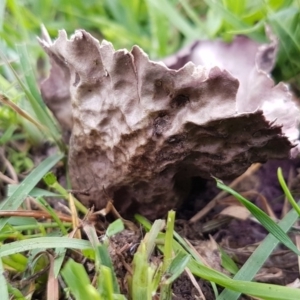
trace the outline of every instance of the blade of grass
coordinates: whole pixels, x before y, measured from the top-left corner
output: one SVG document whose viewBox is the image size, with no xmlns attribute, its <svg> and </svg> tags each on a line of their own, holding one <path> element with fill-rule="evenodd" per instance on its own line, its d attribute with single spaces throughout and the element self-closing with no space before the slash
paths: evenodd
<svg viewBox="0 0 300 300">
<path fill-rule="evenodd" d="M 70 201 L 69 194 L 69 192 L 63 187 L 59 184 L 55 175 L 51 172 L 48 172 L 43 178 L 44 182 L 51 188 L 52 188 L 62 195 L 63 196 L 65 200 Z M 78 200 L 74 197 L 73 198 L 74 202 L 77 209 L 84 214 L 86 214 L 88 213 L 88 209 Z"/>
<path fill-rule="evenodd" d="M 45 230 L 45 228 L 55 228 L 59 227 L 57 223 L 53 222 L 49 223 L 38 223 L 37 221 L 37 224 L 27 225 L 14 226 L 13 228 L 17 231 L 31 230 L 43 228 L 41 229 Z M 63 222 L 63 225 L 68 228 L 69 228 L 73 225 L 71 223 Z"/>
<path fill-rule="evenodd" d="M 165 224 L 166 223 L 162 220 L 156 220 L 153 224 L 149 232 L 150 233 L 147 233 L 143 241 L 144 241 L 146 249 L 147 257 L 147 259 L 149 259 L 154 249 L 156 240 L 158 234 L 162 229 Z"/>
<path fill-rule="evenodd" d="M 300 63 L 298 58 L 300 53 L 300 48 L 299 35 L 300 31 L 299 20 L 300 20 L 299 3 L 298 5 L 292 6 L 274 13 L 270 13 L 267 21 L 275 35 L 278 37 L 279 44 L 279 48 L 277 62 L 277 72 L 279 71 L 280 75 L 280 79 L 285 81 L 293 79 L 293 77 L 298 76 L 300 72 Z M 275 71 L 275 78 L 276 76 L 276 68 Z"/>
<path fill-rule="evenodd" d="M 241 293 L 265 299 L 272 300 L 300 299 L 300 290 L 298 289 L 285 287 L 272 284 L 258 283 L 249 281 L 232 279 L 226 276 L 222 276 L 219 272 L 204 266 L 201 266 L 194 262 L 190 262 L 188 265 L 192 273 L 198 276 L 207 280 L 212 281 L 228 289 Z M 219 297 L 216 299 L 232 300 L 239 298 L 233 297 L 227 295 L 226 297 Z"/>
<path fill-rule="evenodd" d="M 164 282 L 169 285 L 175 281 L 183 272 L 187 265 L 191 257 L 191 256 L 181 251 L 174 257 L 174 258 L 171 263 L 167 272 L 170 277 Z"/>
<path fill-rule="evenodd" d="M 1 95 L 0 93 L 0 102 L 1 102 L 9 107 L 21 116 L 36 126 L 39 130 L 43 131 L 47 131 L 47 129 L 45 126 L 38 122 L 33 118 L 24 110 L 22 109 L 17 105 L 13 102 L 8 99 L 5 95 Z"/>
<path fill-rule="evenodd" d="M 2 261 L 5 266 L 8 266 L 14 269 L 15 271 L 20 272 L 24 272 L 26 268 L 27 264 L 27 261 L 24 265 L 24 263 L 20 263 L 17 261 L 16 261 L 13 259 L 14 255 L 20 254 L 18 253 L 10 256 L 7 256 L 2 258 Z"/>
<path fill-rule="evenodd" d="M 100 276 L 102 276 L 101 271 L 103 267 L 107 268 L 110 270 L 109 275 L 109 279 L 106 280 L 110 282 L 112 290 L 112 291 L 111 295 L 113 293 L 119 294 L 120 292 L 117 278 L 115 274 L 114 269 L 107 246 L 105 244 L 101 244 L 96 247 L 95 251 L 97 251 L 97 255 L 99 255 L 100 260 L 101 264 L 100 269 Z M 107 272 L 108 272 L 106 268 L 105 270 L 105 271 L 108 276 Z"/>
<path fill-rule="evenodd" d="M 240 269 L 233 278 L 237 280 L 252 280 L 257 273 L 273 251 L 277 247 L 279 243 L 278 239 L 271 234 L 267 234 L 269 235 L 266 237 L 252 254 L 246 262 Z M 298 219 L 298 215 L 296 211 L 292 209 L 277 225 L 285 232 L 289 230 Z M 216 300 L 225 300 L 229 299 L 236 300 L 240 297 L 241 293 L 238 293 L 228 289 L 224 289 L 220 295 Z M 300 200 L 297 204 L 300 205 Z"/>
<path fill-rule="evenodd" d="M 199 260 L 199 256 L 195 251 L 195 250 L 191 248 L 181 236 L 175 231 L 173 231 L 174 238 L 173 243 L 173 250 L 176 251 L 182 251 L 192 256 L 197 263 L 204 266 L 204 264 Z M 137 214 L 133 217 L 146 229 L 144 230 L 149 231 L 151 228 L 151 223 L 144 217 L 140 215 Z M 217 288 L 214 282 L 211 282 L 212 285 L 214 289 L 218 289 Z M 161 246 L 160 249 L 163 253 L 163 249 Z"/>
<path fill-rule="evenodd" d="M 56 248 L 55 251 L 55 256 L 53 268 L 53 273 L 55 278 L 59 277 L 58 276 L 64 261 L 67 248 Z"/>
<path fill-rule="evenodd" d="M 55 193 L 42 189 L 34 187 L 28 195 L 35 198 L 40 197 L 58 197 L 61 195 L 56 193 Z M 17 185 L 8 185 L 7 190 L 7 195 L 8 197 L 12 195 L 15 190 L 21 185 L 19 184 Z"/>
<path fill-rule="evenodd" d="M 48 203 L 48 202 L 41 197 L 38 197 L 36 200 L 39 204 L 43 206 L 47 212 L 51 215 L 54 220 L 58 225 L 63 235 L 67 235 L 68 233 L 65 227 L 64 227 L 62 222 L 57 215 L 55 211 Z"/>
<path fill-rule="evenodd" d="M 164 248 L 164 255 L 163 268 L 163 272 L 164 272 L 168 269 L 170 264 L 172 260 L 172 245 L 174 228 L 175 218 L 175 211 L 169 211 L 167 219 L 166 230 Z"/>
<path fill-rule="evenodd" d="M 236 274 L 239 270 L 238 266 L 236 264 L 230 256 L 219 246 L 219 250 L 221 255 L 221 264 L 223 267 L 225 269 L 231 273 L 232 274 Z"/>
<path fill-rule="evenodd" d="M 1 299 L 5 300 L 9 300 L 10 299 L 9 296 L 7 283 L 7 279 L 5 277 L 5 271 L 3 267 L 2 260 L 0 257 L 0 291 Z"/>
<path fill-rule="evenodd" d="M 237 275 L 232 279 L 224 274 L 206 266 L 199 260 L 199 256 L 194 254 L 192 249 L 184 242 L 184 248 L 177 242 L 173 239 L 173 251 L 182 251 L 192 255 L 194 258 L 189 260 L 188 267 L 193 274 L 203 279 L 213 282 L 230 290 L 229 292 L 234 295 L 243 293 L 258 297 L 265 299 L 281 300 L 292 299 L 300 299 L 300 290 L 292 288 L 285 287 L 269 284 L 265 284 L 246 281 L 248 279 L 237 280 L 239 276 Z M 248 268 L 252 271 L 257 267 L 256 260 L 259 260 L 260 256 L 264 256 L 266 260 L 278 243 L 278 240 L 272 235 L 270 233 L 266 239 L 270 239 L 270 242 L 262 250 L 259 257 L 255 257 L 249 265 L 246 261 L 247 268 L 242 267 L 238 274 L 241 274 L 243 268 L 246 273 Z M 286 232 L 293 224 L 297 217 L 297 213 L 293 210 L 279 223 Z M 135 218 L 149 229 L 149 221 L 136 214 Z M 227 296 L 219 299 L 226 300 L 233 300 L 238 298 Z M 160 233 L 158 238 L 159 240 L 164 239 L 164 234 Z M 158 248 L 163 252 L 163 247 L 158 244 Z M 266 254 L 270 248 L 272 248 L 270 253 Z M 181 236 L 179 240 L 183 240 Z M 174 232 L 177 236 L 180 236 Z M 256 271 L 253 276 L 256 274 Z"/>
<path fill-rule="evenodd" d="M 83 265 L 77 263 L 70 258 L 62 271 L 62 275 L 66 283 L 74 296 L 76 300 L 87 299 L 102 300 L 96 289 L 92 286 L 89 278 L 85 270 Z"/>
<path fill-rule="evenodd" d="M 3 134 L 2 132 L 2 136 L 0 138 L 0 145 L 4 145 L 5 144 L 12 139 L 13 134 L 16 129 L 18 128 L 15 124 L 11 124 Z M 0 95 L 0 100 L 2 96 L 3 95 Z"/>
<path fill-rule="evenodd" d="M 164 14 L 172 25 L 176 28 L 189 40 L 197 39 L 202 34 L 199 28 L 194 27 L 196 26 L 191 26 L 190 22 L 182 15 L 180 13 L 170 1 L 164 0 L 146 0 L 152 5 L 157 8 L 160 12 Z"/>
<path fill-rule="evenodd" d="M 29 88 L 23 83 L 20 77 L 7 59 L 0 50 L 0 57 L 6 64 L 12 72 L 16 79 L 19 85 L 24 92 L 29 102 L 35 113 L 37 118 L 39 119 L 40 123 L 46 123 L 47 128 L 50 128 L 49 132 L 51 137 L 56 143 L 62 152 L 65 150 L 65 146 L 62 141 L 60 132 L 58 128 L 54 122 L 54 120 L 50 115 L 44 103 L 42 104 L 41 95 L 36 99 L 33 95 Z M 31 68 L 27 60 L 21 55 L 20 59 L 25 60 L 25 63 Z"/>
<path fill-rule="evenodd" d="M 289 47 L 293 47 L 298 51 L 296 52 L 300 53 L 300 42 L 297 38 L 295 34 L 296 32 L 291 30 L 292 28 L 287 28 L 285 23 L 280 21 L 283 19 L 294 17 L 298 19 L 299 21 L 299 12 L 292 7 L 290 7 L 275 14 L 270 16 L 269 20 L 272 24 L 276 30 L 277 33 L 281 39 L 282 42 L 286 42 L 289 41 L 292 45 Z M 298 25 L 297 23 L 294 24 Z"/>
<path fill-rule="evenodd" d="M 281 300 L 290 299 L 298 299 L 300 296 L 300 290 L 269 284 L 255 283 L 250 281 L 242 280 L 235 280 L 222 273 L 215 270 L 202 264 L 197 255 L 196 259 L 191 259 L 188 263 L 188 267 L 193 274 L 199 277 L 229 289 L 236 291 L 265 299 L 283 299 Z M 191 248 L 186 251 L 181 245 L 174 240 L 173 243 L 173 247 L 174 251 L 183 251 L 192 254 L 193 252 Z M 225 300 L 234 300 L 230 296 L 222 299 Z M 163 239 L 163 234 L 161 233 L 158 239 Z M 278 243 L 276 238 L 271 235 L 275 240 Z M 162 246 L 158 246 L 161 250 L 162 250 Z M 253 262 L 255 266 L 255 261 Z M 274 245 L 274 239 L 273 242 Z"/>
<path fill-rule="evenodd" d="M 133 274 L 131 284 L 131 295 L 132 299 L 139 299 L 152 300 L 152 282 L 154 275 L 155 271 L 151 266 L 148 261 L 148 255 L 146 247 L 146 243 L 143 240 L 134 256 L 133 263 Z"/>
<path fill-rule="evenodd" d="M 246 7 L 246 2 L 248 1 L 242 0 L 238 1 L 232 0 L 223 0 L 223 4 L 227 10 L 228 10 L 232 12 L 236 15 L 242 15 Z"/>
<path fill-rule="evenodd" d="M 94 226 L 90 224 L 84 224 L 83 228 L 87 236 L 93 247 L 95 254 L 96 261 L 95 266 L 96 271 L 100 272 L 100 279 L 98 275 L 99 283 L 99 290 L 100 294 L 102 293 L 106 295 L 119 294 L 120 292 L 119 288 L 118 281 L 115 274 L 113 264 L 111 260 L 110 255 L 108 250 L 109 242 L 108 238 L 116 233 L 121 232 L 124 228 L 124 223 L 119 219 L 109 225 L 106 231 L 105 236 L 102 243 L 100 243 L 97 234 L 96 230 Z M 112 285 L 112 292 L 106 290 L 106 288 L 102 285 L 106 282 Z M 108 276 L 108 278 L 103 279 L 102 276 Z M 107 267 L 110 271 L 110 272 L 106 269 L 101 267 Z M 102 270 L 104 270 L 105 274 L 101 274 Z"/>
<path fill-rule="evenodd" d="M 164 246 L 164 256 L 162 268 L 162 273 L 165 274 L 169 268 L 173 258 L 173 251 L 172 247 L 175 218 L 175 211 L 169 211 L 168 214 L 167 220 L 165 237 Z M 172 284 L 167 281 L 166 281 L 161 284 L 161 290 L 160 299 L 162 300 L 166 300 L 171 299 L 171 285 Z"/>
<path fill-rule="evenodd" d="M 7 0 L 4 0 L 0 1 L 0 31 L 2 31 L 3 22 L 5 13 L 6 1 Z"/>
<path fill-rule="evenodd" d="M 188 267 L 193 274 L 199 277 L 209 281 L 213 282 L 226 288 L 247 294 L 265 299 L 271 299 L 275 300 L 282 299 L 282 300 L 289 299 L 298 299 L 300 296 L 300 290 L 269 284 L 256 283 L 250 282 L 243 280 L 235 280 L 222 273 L 203 265 L 200 261 L 200 264 L 198 257 L 197 260 L 191 259 L 188 264 Z M 173 248 L 176 251 L 186 251 L 179 244 L 174 241 Z M 227 297 L 223 300 L 232 300 L 235 298 Z M 276 240 L 276 239 L 272 236 Z"/>
<path fill-rule="evenodd" d="M 15 297 L 12 299 L 23 300 L 27 300 L 18 289 L 17 289 L 10 284 L 8 284 L 8 290 L 11 295 Z"/>
<path fill-rule="evenodd" d="M 285 195 L 292 206 L 298 214 L 300 217 L 300 208 L 293 197 L 285 181 L 282 173 L 282 169 L 280 168 L 278 168 L 277 173 L 278 180 L 280 184 L 282 189 L 283 189 Z"/>
<path fill-rule="evenodd" d="M 113 300 L 114 289 L 113 286 L 111 270 L 109 267 L 102 265 L 100 267 L 100 271 L 101 275 L 99 276 L 98 277 L 99 293 L 102 298 L 102 299 Z"/>
<path fill-rule="evenodd" d="M 242 19 L 238 17 L 227 9 L 221 1 L 213 1 L 205 0 L 205 3 L 212 9 L 222 16 L 223 20 L 224 20 L 230 24 L 235 30 L 247 30 L 251 28 L 252 27 L 242 21 Z M 258 32 L 249 32 L 248 36 L 257 41 L 262 41 L 262 35 Z"/>
<path fill-rule="evenodd" d="M 233 190 L 229 187 L 222 183 L 220 180 L 216 179 L 217 183 L 217 187 L 218 187 L 223 190 L 234 196 L 238 201 L 248 209 L 251 213 L 269 233 L 273 234 L 276 238 L 288 248 L 294 252 L 295 254 L 300 255 L 300 251 L 298 249 L 289 237 L 269 216 L 255 205 L 240 195 L 240 194 Z"/>
<path fill-rule="evenodd" d="M 179 0 L 179 1 L 182 6 L 182 7 L 191 20 L 195 23 L 196 27 L 200 29 L 202 34 L 200 35 L 199 33 L 199 38 L 201 35 L 201 39 L 205 39 L 206 37 L 205 33 L 206 31 L 205 25 L 204 27 L 205 22 L 203 22 L 195 10 L 189 3 L 189 1 L 185 0 Z"/>
<path fill-rule="evenodd" d="M 42 98 L 36 82 L 37 82 L 29 60 L 29 57 L 26 46 L 25 44 L 21 44 L 16 47 L 18 52 L 23 73 L 24 74 L 28 89 L 30 93 L 30 97 L 28 99 L 34 110 L 38 119 L 44 123 L 50 130 L 52 137 L 60 137 L 61 134 L 54 120 L 49 113 L 47 107 Z"/>
<path fill-rule="evenodd" d="M 131 297 L 133 299 L 143 299 L 152 300 L 152 293 L 156 291 L 157 285 L 157 281 L 161 280 L 155 280 L 155 272 L 159 272 L 159 267 L 154 267 L 154 265 L 148 262 L 156 244 L 156 239 L 160 231 L 164 225 L 164 220 L 156 220 L 153 224 L 149 231 L 141 242 L 136 253 L 135 254 L 133 260 L 133 275 L 129 277 Z M 162 272 L 159 273 L 161 276 Z"/>
<path fill-rule="evenodd" d="M 76 249 L 83 250 L 92 248 L 91 243 L 88 241 L 63 237 L 41 237 L 39 238 L 34 238 L 34 239 L 18 241 L 2 245 L 1 244 L 0 251 L 0 257 L 6 256 L 20 252 L 36 249 L 44 249 L 61 248 Z"/>
<path fill-rule="evenodd" d="M 111 237 L 121 232 L 125 229 L 124 224 L 121 219 L 118 219 L 113 222 L 114 223 L 109 224 L 108 228 L 107 228 L 105 233 L 106 237 L 110 238 Z"/>
<path fill-rule="evenodd" d="M 168 52 L 169 44 L 169 35 L 170 31 L 169 24 L 166 19 L 164 15 L 153 6 L 150 1 L 145 1 L 147 2 L 149 18 L 150 22 L 151 36 L 151 43 L 152 47 L 150 54 L 150 56 L 155 57 L 161 57 L 165 56 L 170 53 Z"/>
<path fill-rule="evenodd" d="M 65 156 L 58 153 L 51 156 L 46 159 L 29 174 L 12 194 L 12 195 L 7 198 L 0 206 L 0 210 L 14 210 L 18 209 L 26 197 L 35 186 L 39 182 L 46 172 L 47 172 L 59 161 Z M 0 231 L 6 223 L 8 219 L 0 219 Z"/>
</svg>

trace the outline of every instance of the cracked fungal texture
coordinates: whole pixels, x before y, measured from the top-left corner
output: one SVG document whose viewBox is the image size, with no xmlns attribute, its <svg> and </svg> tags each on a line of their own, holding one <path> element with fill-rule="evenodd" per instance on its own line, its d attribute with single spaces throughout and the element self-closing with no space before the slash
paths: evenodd
<svg viewBox="0 0 300 300">
<path fill-rule="evenodd" d="M 74 123 L 70 142 L 69 167 L 73 188 L 77 190 L 89 190 L 89 195 L 80 196 L 81 201 L 98 209 L 103 208 L 107 201 L 107 194 L 112 198 L 117 209 L 125 215 L 138 212 L 149 218 L 157 218 L 166 213 L 169 209 L 178 207 L 185 198 L 189 190 L 190 180 L 193 176 L 227 178 L 240 175 L 254 162 L 264 162 L 269 159 L 277 159 L 289 157 L 293 143 L 284 134 L 282 124 L 277 122 L 275 118 L 267 119 L 263 112 L 256 107 L 253 111 L 245 113 L 237 110 L 236 98 L 240 83 L 228 72 L 217 67 L 207 68 L 189 63 L 179 70 L 170 70 L 164 64 L 150 61 L 145 53 L 136 45 L 131 51 L 123 50 L 115 51 L 110 43 L 104 41 L 100 43 L 85 31 L 79 29 L 69 41 L 64 30 L 60 32 L 59 37 L 53 44 L 45 41 L 41 42 L 46 52 L 63 68 L 68 67 L 70 74 L 70 90 L 72 97 L 73 119 Z M 290 103 L 290 109 L 298 113 L 294 104 Z M 275 95 L 277 87 L 271 87 Z M 289 97 L 286 89 L 284 97 Z M 294 124 L 296 120 L 288 120 Z"/>
</svg>

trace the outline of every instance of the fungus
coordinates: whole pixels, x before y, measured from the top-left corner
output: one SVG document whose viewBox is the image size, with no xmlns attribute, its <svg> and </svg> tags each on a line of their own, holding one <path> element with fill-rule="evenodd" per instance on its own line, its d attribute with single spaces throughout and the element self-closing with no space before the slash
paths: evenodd
<svg viewBox="0 0 300 300">
<path fill-rule="evenodd" d="M 69 167 L 71 182 L 75 190 L 89 190 L 89 195 L 80 195 L 81 202 L 98 209 L 103 208 L 107 201 L 106 193 L 113 199 L 116 207 L 122 214 L 129 215 L 137 212 L 151 219 L 164 215 L 169 209 L 178 207 L 188 194 L 192 177 L 199 176 L 203 178 L 217 177 L 223 179 L 241 175 L 252 163 L 290 157 L 293 149 L 297 148 L 297 137 L 288 135 L 289 131 L 295 132 L 299 113 L 285 85 L 281 84 L 275 86 L 263 71 L 260 75 L 267 78 L 267 83 L 262 86 L 254 84 L 249 88 L 247 98 L 252 103 L 243 103 L 239 96 L 239 81 L 231 73 L 218 67 L 206 67 L 189 62 L 177 70 L 168 69 L 165 64 L 149 60 L 148 56 L 136 45 L 131 51 L 123 50 L 114 51 L 112 44 L 105 41 L 100 43 L 84 30 L 77 30 L 69 41 L 65 31 L 60 31 L 58 39 L 54 43 L 44 40 L 39 41 L 54 63 L 64 71 L 68 67 L 69 84 L 72 104 L 73 124 L 69 155 Z M 288 113 L 288 117 L 282 115 L 276 102 Z M 47 80 L 54 80 L 52 76 Z"/>
</svg>

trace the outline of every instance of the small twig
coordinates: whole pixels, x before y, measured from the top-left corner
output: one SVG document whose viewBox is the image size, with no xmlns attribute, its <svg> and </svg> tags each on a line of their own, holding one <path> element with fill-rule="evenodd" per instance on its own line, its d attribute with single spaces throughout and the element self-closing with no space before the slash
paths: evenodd
<svg viewBox="0 0 300 300">
<path fill-rule="evenodd" d="M 197 282 L 194 276 L 191 271 L 187 268 L 185 268 L 185 273 L 186 271 L 187 275 L 198 292 L 200 296 L 200 299 L 202 300 L 206 300 L 206 299 L 201 289 L 201 288 Z"/>
<path fill-rule="evenodd" d="M 109 213 L 110 213 L 117 219 L 121 219 L 124 224 L 128 229 L 133 231 L 135 232 L 139 232 L 139 228 L 132 222 L 123 218 L 116 209 L 113 204 L 113 199 L 111 199 L 104 188 L 103 186 L 103 188 L 104 194 L 107 200 L 107 203 L 105 208 L 101 210 L 94 213 L 96 215 L 100 215 L 105 216 Z"/>
<path fill-rule="evenodd" d="M 52 216 L 48 213 L 43 211 L 24 211 L 20 210 L 14 211 L 8 211 L 3 210 L 5 211 L 0 211 L 0 217 L 9 217 L 13 216 L 24 217 L 30 217 L 39 218 L 50 219 L 51 217 Z M 57 213 L 58 217 L 63 221 L 70 222 L 72 222 L 72 220 L 71 216 L 67 216 L 63 214 L 59 213 Z"/>
<path fill-rule="evenodd" d="M 0 171 L 0 180 L 1 180 L 8 184 L 16 184 L 19 183 L 15 181 L 9 177 L 4 174 Z"/>
<path fill-rule="evenodd" d="M 214 208 L 217 203 L 217 200 L 221 199 L 227 195 L 227 192 L 223 191 L 222 191 L 214 198 L 201 210 L 189 220 L 190 223 L 194 223 L 198 221 L 205 216 L 208 212 Z M 232 182 L 229 186 L 230 188 L 234 188 L 236 186 L 243 180 L 257 171 L 261 166 L 261 164 L 257 163 L 248 168 L 248 170 L 240 176 L 234 180 Z"/>
<path fill-rule="evenodd" d="M 116 250 L 116 253 L 117 255 L 120 259 L 124 267 L 132 277 L 133 274 L 133 271 L 131 266 L 126 262 L 124 257 L 122 253 L 123 251 L 127 251 L 132 245 L 132 243 L 128 244 L 125 244 L 120 250 Z"/>
<path fill-rule="evenodd" d="M 2 94 L 0 94 L 0 102 L 6 105 L 16 112 L 18 114 L 27 120 L 32 123 L 39 129 L 43 132 L 45 131 L 48 132 L 49 130 L 48 128 L 33 118 L 24 110 L 17 106 L 17 105 L 4 95 Z"/>
<path fill-rule="evenodd" d="M 10 162 L 6 158 L 4 154 L 4 151 L 2 147 L 0 149 L 0 157 L 4 164 L 6 168 L 8 173 L 10 174 L 11 178 L 15 183 L 19 183 L 18 177 L 16 172 L 15 172 L 14 168 Z"/>
</svg>

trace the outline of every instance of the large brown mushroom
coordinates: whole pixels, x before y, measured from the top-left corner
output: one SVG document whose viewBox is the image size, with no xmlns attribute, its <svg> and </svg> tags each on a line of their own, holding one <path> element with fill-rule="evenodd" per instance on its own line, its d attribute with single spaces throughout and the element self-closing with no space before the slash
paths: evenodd
<svg viewBox="0 0 300 300">
<path fill-rule="evenodd" d="M 106 193 L 112 198 L 117 209 L 126 215 L 138 212 L 152 219 L 164 215 L 169 209 L 178 207 L 188 194 L 191 178 L 195 176 L 206 178 L 213 176 L 223 179 L 240 175 L 253 163 L 290 157 L 293 148 L 296 153 L 298 132 L 296 128 L 299 112 L 292 100 L 287 87 L 282 84 L 275 86 L 265 72 L 259 71 L 258 79 L 263 85 L 255 84 L 254 78 L 245 103 L 239 95 L 239 81 L 229 72 L 218 67 L 209 68 L 188 63 L 178 70 L 169 69 L 162 63 L 150 61 L 147 55 L 136 45 L 131 51 L 123 50 L 115 51 L 110 43 L 104 41 L 100 43 L 84 30 L 77 30 L 69 41 L 65 31 L 60 31 L 58 39 L 53 43 L 43 40 L 39 41 L 58 68 L 69 71 L 69 84 L 72 102 L 73 126 L 70 143 L 69 166 L 71 180 L 74 190 L 89 190 L 89 196 L 80 196 L 81 201 L 90 206 L 94 204 L 97 209 L 103 208 L 107 201 Z M 54 71 L 48 81 L 53 79 Z M 284 109 L 286 116 L 280 110 Z"/>
</svg>

